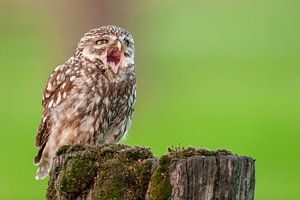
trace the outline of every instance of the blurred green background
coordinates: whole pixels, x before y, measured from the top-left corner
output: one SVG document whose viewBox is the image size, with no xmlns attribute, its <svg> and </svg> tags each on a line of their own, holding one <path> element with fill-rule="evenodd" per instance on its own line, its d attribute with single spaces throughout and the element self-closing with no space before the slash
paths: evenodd
<svg viewBox="0 0 300 200">
<path fill-rule="evenodd" d="M 116 24 L 129 30 L 135 36 L 138 84 L 138 100 L 133 123 L 126 144 L 150 147 L 157 156 L 166 153 L 168 147 L 176 145 L 215 148 L 227 148 L 239 154 L 253 156 L 256 160 L 256 183 L 255 200 L 263 200 L 300 199 L 300 29 L 300 2 L 296 0 L 255 0 L 251 1 L 231 0 L 195 0 L 109 1 L 92 0 L 82 1 L 67 0 L 63 1 L 11 0 L 0 0 L 0 142 L 0 199 L 44 199 L 47 181 L 34 181 L 35 168 L 31 162 L 37 151 L 34 147 L 34 140 L 41 113 L 41 97 L 46 80 L 53 69 L 71 56 L 79 39 L 86 30 L 106 24 Z"/>
</svg>

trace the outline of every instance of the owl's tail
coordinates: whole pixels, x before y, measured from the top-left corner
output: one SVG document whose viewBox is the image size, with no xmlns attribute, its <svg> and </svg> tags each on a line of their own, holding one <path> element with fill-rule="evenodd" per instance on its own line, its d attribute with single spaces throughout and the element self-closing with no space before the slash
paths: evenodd
<svg viewBox="0 0 300 200">
<path fill-rule="evenodd" d="M 48 159 L 46 160 L 42 159 L 38 165 L 38 167 L 35 178 L 37 180 L 41 180 L 45 178 L 49 173 L 51 168 L 51 163 Z"/>
<path fill-rule="evenodd" d="M 35 178 L 37 180 L 41 180 L 45 178 L 48 175 L 51 168 L 51 164 L 50 160 L 47 155 L 49 154 L 45 153 L 44 154 L 45 143 L 40 149 L 37 156 L 34 159 L 34 164 L 38 166 L 38 167 Z"/>
</svg>

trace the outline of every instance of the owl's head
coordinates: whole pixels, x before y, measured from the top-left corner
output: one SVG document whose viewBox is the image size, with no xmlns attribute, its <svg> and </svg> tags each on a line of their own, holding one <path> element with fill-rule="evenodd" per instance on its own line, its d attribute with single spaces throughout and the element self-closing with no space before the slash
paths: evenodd
<svg viewBox="0 0 300 200">
<path fill-rule="evenodd" d="M 121 71 L 132 70 L 134 67 L 134 41 L 130 33 L 122 28 L 111 25 L 103 26 L 97 29 L 93 29 L 86 33 L 79 43 L 77 49 L 75 53 L 92 62 L 97 61 L 97 60 L 103 62 L 103 67 L 115 74 L 119 73 Z"/>
</svg>

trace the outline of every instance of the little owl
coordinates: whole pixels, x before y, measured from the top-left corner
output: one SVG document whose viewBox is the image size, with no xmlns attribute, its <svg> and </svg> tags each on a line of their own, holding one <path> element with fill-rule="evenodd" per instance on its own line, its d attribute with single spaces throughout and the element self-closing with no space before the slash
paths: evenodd
<svg viewBox="0 0 300 200">
<path fill-rule="evenodd" d="M 51 169 L 52 160 L 60 146 L 67 145 L 79 144 L 96 145 L 107 143 L 117 143 L 125 136 L 131 123 L 136 96 L 136 85 L 134 55 L 134 42 L 130 33 L 123 29 L 112 25 L 108 25 L 97 29 L 93 29 L 86 33 L 81 39 L 73 56 L 64 63 L 55 69 L 48 80 L 44 92 L 42 104 L 44 109 L 36 138 L 35 144 L 39 151 L 37 155 L 34 159 L 34 164 L 38 166 L 36 177 L 37 180 L 45 178 Z"/>
</svg>

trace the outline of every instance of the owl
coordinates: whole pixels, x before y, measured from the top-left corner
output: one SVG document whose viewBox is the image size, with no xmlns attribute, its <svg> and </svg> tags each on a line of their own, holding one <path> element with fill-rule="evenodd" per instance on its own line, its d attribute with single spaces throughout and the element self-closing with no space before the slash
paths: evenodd
<svg viewBox="0 0 300 200">
<path fill-rule="evenodd" d="M 42 103 L 43 109 L 42 117 L 36 138 L 35 145 L 39 150 L 37 155 L 34 159 L 34 164 L 38 166 L 35 179 L 39 180 L 45 178 L 48 174 L 51 168 L 52 162 L 57 150 L 63 145 L 84 144 L 93 146 L 106 143 L 117 143 L 125 137 L 131 124 L 136 96 L 136 81 L 134 55 L 134 43 L 132 35 L 124 29 L 110 25 L 88 31 L 80 40 L 73 56 L 54 70 L 49 78 L 44 91 Z"/>
</svg>

